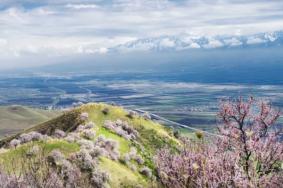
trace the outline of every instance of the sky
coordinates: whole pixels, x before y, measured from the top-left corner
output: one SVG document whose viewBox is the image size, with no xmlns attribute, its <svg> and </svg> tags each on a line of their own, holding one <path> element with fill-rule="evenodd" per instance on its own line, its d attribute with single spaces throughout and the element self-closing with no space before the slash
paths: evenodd
<svg viewBox="0 0 283 188">
<path fill-rule="evenodd" d="M 1 67 L 9 67 L 20 62 L 22 65 L 26 63 L 26 58 L 32 59 L 38 64 L 42 58 L 56 58 L 65 56 L 72 56 L 78 54 L 103 54 L 107 53 L 109 48 L 132 41 L 143 38 L 157 37 L 167 35 L 171 36 L 182 35 L 210 36 L 217 35 L 248 35 L 261 32 L 269 32 L 283 30 L 283 0 L 39 0 L 0 0 L 0 63 Z"/>
</svg>

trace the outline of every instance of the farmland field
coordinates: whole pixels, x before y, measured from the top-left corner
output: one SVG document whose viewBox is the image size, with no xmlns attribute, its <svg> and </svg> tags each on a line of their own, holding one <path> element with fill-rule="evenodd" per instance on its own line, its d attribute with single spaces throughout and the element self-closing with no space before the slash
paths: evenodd
<svg viewBox="0 0 283 188">
<path fill-rule="evenodd" d="M 151 73 L 130 73 L 121 75 L 113 73 L 107 73 L 91 74 L 77 74 L 74 76 L 71 74 L 60 76 L 55 74 L 42 76 L 34 75 L 15 75 L 8 77 L 0 78 L 0 105 L 11 105 L 15 104 L 50 109 L 57 109 L 69 107 L 78 102 L 105 102 L 109 103 L 111 102 L 131 108 L 140 108 L 163 116 L 169 119 L 195 127 L 207 130 L 213 130 L 217 122 L 215 117 L 219 100 L 228 97 L 249 96 L 253 96 L 270 100 L 275 106 L 283 108 L 283 86 L 279 84 L 255 84 L 251 85 L 243 83 L 204 83 L 188 81 L 174 75 L 162 74 L 155 75 Z"/>
</svg>

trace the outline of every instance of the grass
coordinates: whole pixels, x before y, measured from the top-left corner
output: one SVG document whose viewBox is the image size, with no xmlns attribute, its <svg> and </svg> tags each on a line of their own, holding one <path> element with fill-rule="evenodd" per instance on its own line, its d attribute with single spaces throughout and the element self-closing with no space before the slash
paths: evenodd
<svg viewBox="0 0 283 188">
<path fill-rule="evenodd" d="M 39 143 L 40 146 L 44 147 L 44 148 L 47 152 L 48 153 L 52 151 L 53 150 L 57 149 L 59 150 L 66 155 L 67 155 L 74 152 L 79 151 L 80 148 L 78 144 L 74 143 L 70 143 L 66 141 L 62 140 L 56 140 L 54 141 L 53 141 L 45 143 Z"/>
<path fill-rule="evenodd" d="M 119 136 L 115 134 L 103 127 L 99 127 L 96 132 L 97 138 L 100 135 L 102 135 L 106 137 L 107 138 L 108 138 L 118 141 L 119 145 L 119 152 L 122 154 L 124 154 L 130 151 L 130 144 L 127 140 L 122 137 Z"/>
<path fill-rule="evenodd" d="M 18 163 L 20 163 L 21 158 L 26 156 L 24 156 L 30 148 L 36 145 L 43 149 L 45 154 L 47 155 L 52 151 L 57 149 L 67 156 L 74 152 L 79 151 L 80 148 L 78 144 L 74 143 L 69 143 L 65 141 L 61 140 L 51 140 L 53 141 L 41 142 L 42 141 L 37 142 L 33 142 L 23 145 L 14 149 L 7 150 L 6 152 L 0 153 L 0 163 L 5 167 L 9 169 L 13 164 L 13 166 Z"/>
<path fill-rule="evenodd" d="M 126 110 L 120 107 L 108 105 L 103 103 L 90 103 L 92 104 L 85 105 L 80 108 L 80 112 L 87 112 L 89 115 L 89 121 L 95 122 L 96 126 L 97 135 L 101 134 L 108 138 L 114 139 L 118 141 L 120 145 L 120 153 L 123 154 L 129 152 L 131 146 L 136 147 L 138 151 L 143 157 L 146 165 L 152 169 L 155 167 L 154 163 L 152 159 L 158 150 L 165 147 L 176 148 L 180 144 L 178 140 L 163 126 L 153 121 L 144 119 L 144 118 L 136 116 L 130 119 L 127 115 L 128 114 Z M 128 124 L 133 126 L 138 131 L 140 135 L 136 142 L 128 141 L 121 137 L 104 128 L 103 125 L 106 120 L 116 121 L 118 119 L 128 122 Z M 106 107 L 109 111 L 106 115 L 102 112 Z"/>
<path fill-rule="evenodd" d="M 50 140 L 52 141 L 43 142 L 39 141 L 37 142 L 33 142 L 23 145 L 20 146 L 15 149 L 11 149 L 6 152 L 1 153 L 0 156 L 1 159 L 17 158 L 20 157 L 21 154 L 24 153 L 30 148 L 35 145 L 37 145 L 42 148 L 48 153 L 56 149 L 60 150 L 61 152 L 67 155 L 74 152 L 78 151 L 80 147 L 79 146 L 78 144 L 74 143 L 70 143 L 63 140 Z"/>
<path fill-rule="evenodd" d="M 101 158 L 100 163 L 100 168 L 104 171 L 105 171 L 109 174 L 111 178 L 110 179 L 109 186 L 112 187 L 132 187 L 137 185 L 138 184 L 142 185 L 145 187 L 147 187 L 148 183 L 144 177 L 137 172 L 134 172 L 128 168 L 124 165 L 120 164 L 119 162 L 113 161 L 107 158 Z"/>
<path fill-rule="evenodd" d="M 179 143 L 177 139 L 170 135 L 168 131 L 161 125 L 155 122 L 149 120 L 145 120 L 145 119 L 141 117 L 137 117 L 131 118 L 127 117 L 127 113 L 124 108 L 109 105 L 101 103 L 93 103 L 84 106 L 79 109 L 83 112 L 88 112 L 89 114 L 89 121 L 93 121 L 98 127 L 102 127 L 105 121 L 108 120 L 115 121 L 118 119 L 122 119 L 120 120 L 126 121 L 131 125 L 138 130 L 141 135 L 140 140 L 141 141 L 145 141 L 149 139 L 151 139 L 151 143 L 147 142 L 147 145 L 152 146 L 150 150 L 154 151 L 161 146 L 163 146 L 163 144 L 158 141 L 158 139 L 165 140 L 164 144 L 176 145 Z M 106 108 L 110 109 L 107 115 L 103 114 L 102 110 Z M 100 129 L 101 132 L 104 129 Z M 106 135 L 109 134 L 108 132 Z"/>
</svg>

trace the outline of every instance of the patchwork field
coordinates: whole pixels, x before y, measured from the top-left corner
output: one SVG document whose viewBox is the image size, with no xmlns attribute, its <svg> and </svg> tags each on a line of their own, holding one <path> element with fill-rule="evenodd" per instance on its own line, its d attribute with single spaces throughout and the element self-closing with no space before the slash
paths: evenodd
<svg viewBox="0 0 283 188">
<path fill-rule="evenodd" d="M 161 73 L 156 74 L 150 73 L 126 73 L 122 75 L 115 73 L 98 73 L 90 74 L 41 75 L 11 76 L 11 78 L 0 78 L 0 105 L 8 105 L 17 104 L 25 106 L 41 107 L 51 109 L 58 109 L 71 106 L 80 102 L 86 103 L 91 102 L 104 102 L 109 103 L 113 102 L 129 109 L 137 108 L 152 112 L 167 118 L 187 125 L 209 131 L 213 131 L 215 128 L 219 101 L 223 98 L 235 98 L 239 96 L 262 98 L 270 100 L 275 107 L 283 108 L 283 103 L 282 96 L 283 88 L 281 84 L 275 82 L 274 85 L 268 85 L 264 83 L 259 85 L 252 85 L 248 83 L 227 83 L 219 82 L 213 83 L 203 82 L 203 83 L 184 79 L 184 75 L 167 74 Z M 36 114 L 32 113 L 28 119 L 28 124 L 33 124 L 49 117 L 49 114 L 38 110 Z M 1 115 L 1 123 L 5 121 L 5 125 L 10 124 L 8 120 L 2 120 L 6 116 L 14 115 L 13 114 Z M 21 121 L 21 116 L 20 119 L 13 120 L 18 128 L 22 126 L 16 123 Z M 4 132 L 8 133 L 9 129 Z M 35 115 L 36 119 L 33 121 Z"/>
</svg>

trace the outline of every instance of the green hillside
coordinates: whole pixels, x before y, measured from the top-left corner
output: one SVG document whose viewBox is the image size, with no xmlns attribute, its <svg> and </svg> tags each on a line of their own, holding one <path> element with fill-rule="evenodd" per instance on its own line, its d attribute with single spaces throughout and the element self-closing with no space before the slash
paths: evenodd
<svg viewBox="0 0 283 188">
<path fill-rule="evenodd" d="M 155 178 L 155 166 L 153 157 L 160 148 L 169 147 L 173 149 L 178 147 L 179 141 L 173 136 L 172 131 L 144 116 L 138 115 L 132 112 L 129 112 L 121 107 L 113 106 L 99 103 L 91 103 L 67 112 L 56 118 L 23 131 L 12 137 L 6 138 L 0 142 L 1 149 L 0 156 L 1 163 L 8 172 L 12 169 L 14 164 L 18 164 L 29 151 L 35 147 L 45 151 L 43 155 L 47 156 L 54 151 L 60 151 L 67 160 L 79 166 L 81 163 L 75 163 L 74 157 L 85 153 L 84 156 L 90 154 L 95 162 L 95 172 L 100 171 L 107 174 L 108 178 L 103 184 L 103 187 L 158 187 L 158 182 Z M 26 141 L 16 145 L 11 146 L 11 143 L 18 143 L 14 141 L 21 141 L 27 135 L 34 135 L 34 131 L 41 133 L 45 139 L 37 139 L 40 137 L 34 137 L 33 141 Z M 90 172 L 94 173 L 93 168 L 89 171 L 84 169 L 80 172 L 85 175 L 82 177 L 88 177 Z M 104 153 L 93 158 L 93 154 L 99 149 L 103 149 Z M 107 144 L 112 146 L 108 148 Z"/>
<path fill-rule="evenodd" d="M 59 115 L 58 111 L 52 111 L 37 109 L 26 107 L 15 105 L 13 106 L 0 106 L 0 138 L 1 138 L 6 135 L 10 135 L 19 132 L 19 131 L 35 125 L 39 123 L 44 122 L 55 117 Z"/>
</svg>

